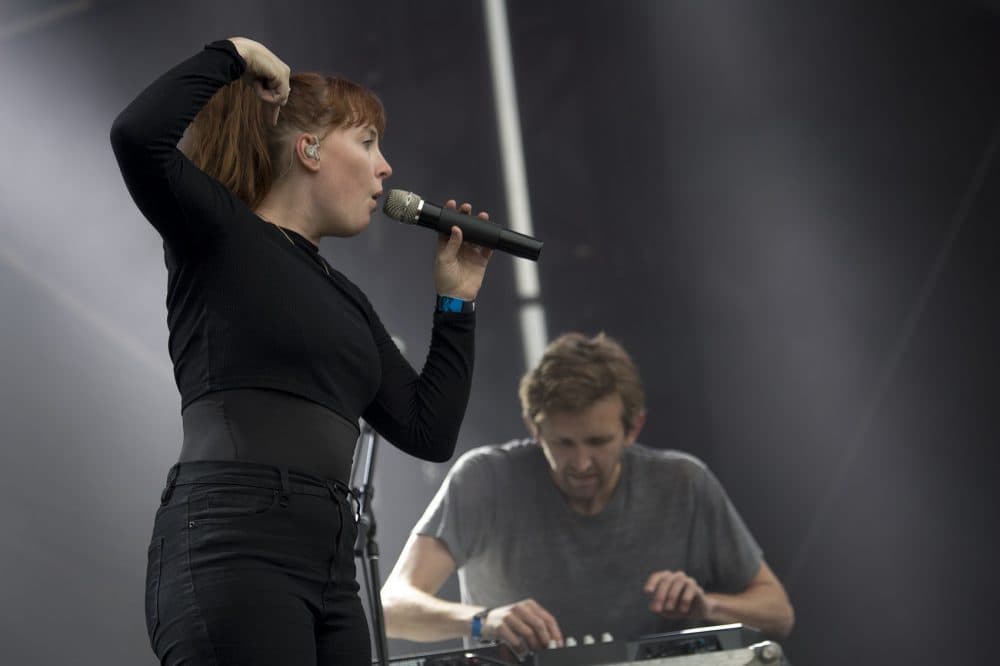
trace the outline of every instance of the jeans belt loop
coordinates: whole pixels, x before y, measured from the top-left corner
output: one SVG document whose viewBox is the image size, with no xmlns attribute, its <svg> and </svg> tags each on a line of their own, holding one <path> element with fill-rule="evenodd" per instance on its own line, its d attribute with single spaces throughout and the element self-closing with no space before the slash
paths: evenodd
<svg viewBox="0 0 1000 666">
<path fill-rule="evenodd" d="M 280 503 L 282 507 L 287 507 L 290 499 L 290 489 L 289 472 L 286 466 L 279 467 L 281 478 L 281 490 Z"/>
<path fill-rule="evenodd" d="M 161 505 L 165 505 L 169 500 L 174 490 L 179 472 L 179 463 L 171 467 L 168 473 L 166 484 L 161 494 Z"/>
<path fill-rule="evenodd" d="M 355 524 L 358 524 L 360 520 L 360 498 L 357 492 L 344 483 L 339 481 L 336 481 L 344 494 L 344 497 L 348 502 L 352 509 L 352 515 Z"/>
</svg>

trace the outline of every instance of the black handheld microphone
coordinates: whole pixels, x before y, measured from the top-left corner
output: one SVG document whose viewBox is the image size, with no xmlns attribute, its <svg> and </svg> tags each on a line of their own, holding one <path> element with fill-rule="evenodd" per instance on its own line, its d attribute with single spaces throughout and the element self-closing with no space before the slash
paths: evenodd
<svg viewBox="0 0 1000 666">
<path fill-rule="evenodd" d="M 444 234 L 450 234 L 451 226 L 458 226 L 462 231 L 464 240 L 489 248 L 495 249 L 537 262 L 543 243 L 532 237 L 500 227 L 490 222 L 424 201 L 418 194 L 398 189 L 389 190 L 383 208 L 384 213 L 389 217 L 404 223 L 417 225 L 432 229 Z"/>
</svg>

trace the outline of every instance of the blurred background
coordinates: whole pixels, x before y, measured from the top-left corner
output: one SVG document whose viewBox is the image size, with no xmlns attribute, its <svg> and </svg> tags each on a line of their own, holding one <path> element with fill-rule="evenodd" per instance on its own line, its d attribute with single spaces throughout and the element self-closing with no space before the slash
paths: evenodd
<svg viewBox="0 0 1000 666">
<path fill-rule="evenodd" d="M 524 436 L 515 388 L 533 348 L 520 317 L 526 298 L 542 312 L 533 335 L 605 331 L 623 342 L 642 368 L 650 415 L 641 442 L 692 452 L 714 469 L 785 585 L 797 610 L 797 626 L 784 646 L 796 664 L 989 663 L 999 596 L 995 446 L 1000 430 L 998 266 L 1000 195 L 1000 2 L 857 3 L 694 0 L 514 0 L 491 4 L 470 0 L 262 1 L 4 0 L 0 10 L 0 664 L 153 665 L 142 616 L 145 555 L 160 488 L 180 446 L 180 404 L 167 356 L 162 243 L 127 196 L 107 140 L 112 119 L 147 83 L 212 40 L 243 34 L 265 43 L 293 68 L 341 74 L 376 89 L 390 115 L 383 150 L 395 169 L 388 186 L 414 190 L 432 201 L 468 200 L 505 225 L 516 215 L 497 110 L 509 105 L 520 123 L 525 198 L 535 234 L 545 242 L 535 296 L 518 287 L 515 258 L 496 254 L 479 300 L 478 366 L 459 449 Z M 362 286 L 415 365 L 423 364 L 433 304 L 433 234 L 389 221 L 379 212 L 367 232 L 353 240 L 324 240 L 322 254 Z M 411 527 L 448 470 L 381 447 L 375 484 L 383 576 L 390 570 Z M 495 93 L 496 61 L 488 47 L 488 8 L 505 7 L 515 93 Z M 393 655 L 437 648 L 392 640 Z"/>
</svg>

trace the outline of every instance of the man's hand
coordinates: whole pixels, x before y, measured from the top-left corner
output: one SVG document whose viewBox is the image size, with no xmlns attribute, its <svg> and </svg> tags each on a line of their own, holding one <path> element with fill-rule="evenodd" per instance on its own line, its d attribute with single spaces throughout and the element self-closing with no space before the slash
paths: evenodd
<svg viewBox="0 0 1000 666">
<path fill-rule="evenodd" d="M 650 575 L 643 589 L 650 596 L 649 609 L 653 612 L 671 619 L 692 619 L 699 620 L 706 619 L 711 611 L 710 602 L 701 586 L 692 578 L 682 571 L 663 570 Z"/>
<path fill-rule="evenodd" d="M 525 599 L 509 605 L 496 608 L 490 611 L 486 618 L 481 632 L 484 639 L 501 641 L 507 644 L 520 656 L 530 651 L 545 649 L 552 640 L 558 646 L 563 646 L 563 636 L 556 620 L 549 612 L 532 599 Z"/>
</svg>

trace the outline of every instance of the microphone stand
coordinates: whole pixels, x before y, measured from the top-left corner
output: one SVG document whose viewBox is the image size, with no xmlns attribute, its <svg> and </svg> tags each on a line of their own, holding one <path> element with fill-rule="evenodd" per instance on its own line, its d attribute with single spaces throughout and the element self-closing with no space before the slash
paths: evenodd
<svg viewBox="0 0 1000 666">
<path fill-rule="evenodd" d="M 383 609 L 380 596 L 379 549 L 375 539 L 376 531 L 375 515 L 371 505 L 374 494 L 372 482 L 378 441 L 378 436 L 373 429 L 366 421 L 362 421 L 360 440 L 360 446 L 367 445 L 361 486 L 354 488 L 359 503 L 357 539 L 354 548 L 355 557 L 366 559 L 367 567 L 362 566 L 369 601 L 378 665 L 389 666 L 389 659 Z"/>
</svg>

